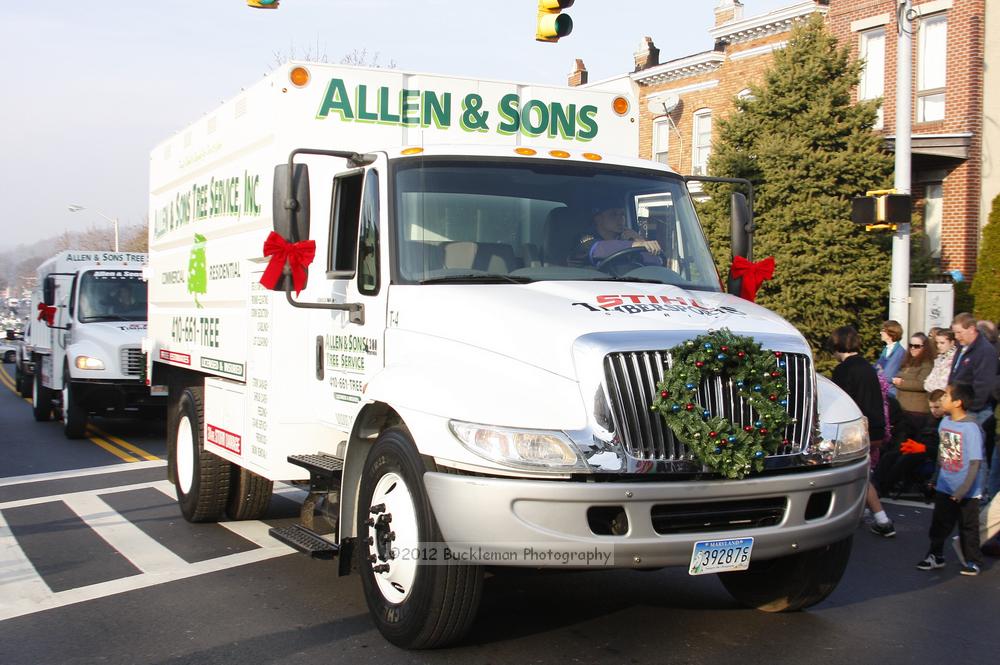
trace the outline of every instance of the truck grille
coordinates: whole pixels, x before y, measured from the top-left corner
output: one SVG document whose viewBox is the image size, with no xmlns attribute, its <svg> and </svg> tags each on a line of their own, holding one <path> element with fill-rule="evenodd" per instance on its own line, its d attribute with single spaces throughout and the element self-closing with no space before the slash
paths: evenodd
<svg viewBox="0 0 1000 665">
<path fill-rule="evenodd" d="M 671 361 L 666 351 L 616 352 L 605 356 L 604 367 L 614 429 L 629 455 L 640 460 L 684 461 L 695 459 L 685 443 L 677 439 L 659 414 L 650 410 L 656 394 L 656 384 L 662 380 L 664 364 Z M 795 455 L 809 445 L 815 419 L 814 388 L 810 358 L 804 354 L 784 353 L 783 357 L 789 393 L 787 411 L 795 421 L 786 428 L 785 437 L 791 443 L 776 450 L 776 455 Z M 697 404 L 717 416 L 723 416 L 740 427 L 757 421 L 757 414 L 739 394 L 733 382 L 726 377 L 707 377 L 697 391 Z"/>
<path fill-rule="evenodd" d="M 121 349 L 121 370 L 122 374 L 134 376 L 141 376 L 144 370 L 145 362 L 141 349 L 137 347 L 130 348 L 126 347 Z"/>
</svg>

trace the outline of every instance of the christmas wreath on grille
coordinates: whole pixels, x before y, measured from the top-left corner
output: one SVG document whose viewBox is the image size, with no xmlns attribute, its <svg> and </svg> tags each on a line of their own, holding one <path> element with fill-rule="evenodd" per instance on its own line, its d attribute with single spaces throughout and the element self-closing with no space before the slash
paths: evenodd
<svg viewBox="0 0 1000 665">
<path fill-rule="evenodd" d="M 787 412 L 788 392 L 785 376 L 785 361 L 781 351 L 766 351 L 751 338 L 733 334 L 727 328 L 697 337 L 671 348 L 668 353 L 672 363 L 664 368 L 664 378 L 657 386 L 657 393 L 651 408 L 662 415 L 667 425 L 679 440 L 687 445 L 699 461 L 728 478 L 744 478 L 752 469 L 763 470 L 765 456 L 776 452 L 778 447 L 789 443 L 784 434 L 789 423 L 793 422 Z M 741 427 L 721 415 L 713 414 L 703 405 L 698 403 L 698 390 L 704 379 L 720 376 L 732 382 L 732 386 L 752 409 L 754 422 Z"/>
</svg>

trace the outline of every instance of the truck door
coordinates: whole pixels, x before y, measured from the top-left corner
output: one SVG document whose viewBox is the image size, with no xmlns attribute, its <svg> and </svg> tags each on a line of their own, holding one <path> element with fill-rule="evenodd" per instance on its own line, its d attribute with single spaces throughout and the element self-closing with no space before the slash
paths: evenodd
<svg viewBox="0 0 1000 665">
<path fill-rule="evenodd" d="M 363 401 L 368 380 L 384 367 L 384 343 L 386 323 L 388 280 L 388 251 L 383 220 L 388 209 L 385 181 L 387 163 L 384 155 L 368 166 L 343 172 L 334 177 L 333 195 L 327 258 L 327 291 L 335 303 L 362 303 L 363 316 L 343 311 L 317 311 L 314 315 L 318 320 L 314 342 L 316 346 L 316 380 L 323 386 L 318 418 L 341 432 L 349 433 Z"/>
</svg>

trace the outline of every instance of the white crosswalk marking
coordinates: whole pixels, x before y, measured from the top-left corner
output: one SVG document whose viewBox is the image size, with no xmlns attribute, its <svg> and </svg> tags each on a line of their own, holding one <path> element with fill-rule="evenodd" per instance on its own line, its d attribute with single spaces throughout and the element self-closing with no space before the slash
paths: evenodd
<svg viewBox="0 0 1000 665">
<path fill-rule="evenodd" d="M 140 574 L 56 592 L 50 589 L 26 555 L 0 511 L 0 621 L 45 610 L 249 564 L 288 554 L 295 551 L 268 535 L 269 525 L 260 521 L 220 522 L 220 526 L 258 546 L 254 549 L 190 563 L 168 549 L 108 505 L 100 496 L 143 489 L 155 489 L 173 500 L 174 488 L 167 480 L 147 482 L 16 500 L 0 503 L 0 510 L 61 501 L 101 538 L 139 570 Z M 93 470 L 83 470 L 76 474 L 67 472 L 22 476 L 19 482 L 1 482 L 5 486 L 93 475 Z M 294 487 L 278 484 L 275 492 L 288 498 L 301 500 L 305 493 Z M 163 462 L 153 462 L 149 465 L 162 466 Z"/>
</svg>

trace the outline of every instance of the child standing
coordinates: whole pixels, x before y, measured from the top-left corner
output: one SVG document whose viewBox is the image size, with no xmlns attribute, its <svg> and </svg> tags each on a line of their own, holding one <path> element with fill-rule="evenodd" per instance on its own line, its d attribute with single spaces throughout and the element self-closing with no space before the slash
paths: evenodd
<svg viewBox="0 0 1000 665">
<path fill-rule="evenodd" d="M 947 386 L 940 404 L 946 414 L 939 427 L 938 474 L 935 490 L 934 509 L 929 535 L 930 547 L 926 558 L 916 565 L 919 570 L 930 570 L 944 567 L 943 547 L 945 541 L 957 523 L 964 561 L 961 571 L 962 575 L 979 575 L 981 560 L 979 536 L 979 498 L 983 490 L 979 470 L 984 456 L 982 431 L 975 419 L 967 414 L 965 406 L 973 401 L 972 387 L 966 384 L 952 383 Z"/>
</svg>

